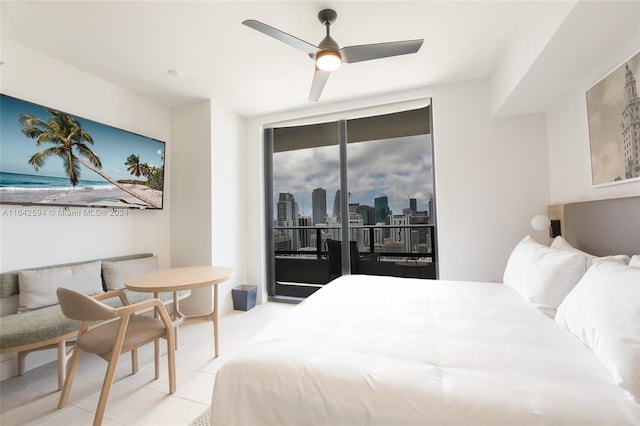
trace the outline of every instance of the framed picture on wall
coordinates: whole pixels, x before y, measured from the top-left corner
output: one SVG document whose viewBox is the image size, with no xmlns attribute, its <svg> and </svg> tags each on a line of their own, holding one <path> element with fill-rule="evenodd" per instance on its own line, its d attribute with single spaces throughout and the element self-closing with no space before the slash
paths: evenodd
<svg viewBox="0 0 640 426">
<path fill-rule="evenodd" d="M 640 51 L 586 91 L 592 175 L 592 184 L 596 186 L 635 181 L 640 181 L 640 99 L 636 79 L 640 77 Z"/>
<path fill-rule="evenodd" d="M 162 209 L 164 194 L 164 168 L 165 142 L 157 140 L 83 118 L 61 111 L 0 93 L 0 200 L 0 204 L 31 206 L 98 207 L 106 208 Z"/>
</svg>

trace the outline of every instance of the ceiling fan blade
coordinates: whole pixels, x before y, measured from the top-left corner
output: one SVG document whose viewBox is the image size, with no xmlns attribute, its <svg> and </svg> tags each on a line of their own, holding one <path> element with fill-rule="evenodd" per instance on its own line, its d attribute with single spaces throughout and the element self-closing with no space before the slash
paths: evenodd
<svg viewBox="0 0 640 426">
<path fill-rule="evenodd" d="M 419 50 L 423 43 L 423 39 L 411 40 L 373 44 L 353 46 L 343 47 L 340 51 L 344 63 L 351 63 L 402 55 L 415 53 Z"/>
<path fill-rule="evenodd" d="M 320 70 L 316 67 L 309 96 L 309 101 L 316 102 L 318 101 L 325 85 L 331 73 L 332 72 Z"/>
<path fill-rule="evenodd" d="M 318 48 L 315 46 L 307 42 L 261 22 L 254 20 L 246 20 L 241 23 L 247 26 L 262 33 L 278 40 L 288 45 L 301 50 L 306 53 L 312 58 L 314 58 Z"/>
</svg>

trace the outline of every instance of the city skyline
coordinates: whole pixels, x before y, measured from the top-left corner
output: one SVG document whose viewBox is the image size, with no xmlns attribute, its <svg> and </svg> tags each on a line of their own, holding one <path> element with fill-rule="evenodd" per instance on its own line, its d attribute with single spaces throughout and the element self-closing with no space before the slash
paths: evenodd
<svg viewBox="0 0 640 426">
<path fill-rule="evenodd" d="M 409 208 L 409 199 L 416 198 L 418 210 L 426 210 L 429 200 L 433 199 L 433 185 L 431 136 L 427 134 L 389 139 L 347 144 L 348 172 L 348 188 L 350 195 L 350 203 L 373 206 L 375 198 L 385 196 L 389 198 L 389 208 L 396 214 L 401 214 L 403 209 Z M 340 188 L 339 179 L 339 154 L 338 145 L 275 153 L 273 157 L 274 183 L 273 188 L 273 201 L 275 207 L 280 193 L 291 193 L 297 202 L 300 215 L 312 217 L 312 194 L 314 189 L 321 188 L 326 191 L 327 205 L 332 206 L 336 191 Z M 332 211 L 326 213 L 331 216 Z"/>
<path fill-rule="evenodd" d="M 322 210 L 323 214 L 315 215 L 315 208 L 311 216 L 299 213 L 299 204 L 295 198 L 295 195 L 287 192 L 282 192 L 278 194 L 278 199 L 275 205 L 276 212 L 274 220 L 280 222 L 293 220 L 294 216 L 298 218 L 309 218 L 311 224 L 322 223 L 326 223 L 329 218 L 333 217 L 337 219 L 337 223 L 341 221 L 341 213 L 335 202 L 332 210 L 326 210 L 326 199 L 322 201 L 325 203 L 318 203 L 324 205 L 325 209 Z M 412 214 L 425 212 L 432 214 L 430 210 L 432 199 L 426 200 L 426 206 L 421 210 L 417 207 L 418 205 L 416 198 L 410 198 L 407 203 L 407 207 L 403 207 L 401 211 L 394 211 L 388 208 L 388 214 L 403 216 L 409 209 Z M 386 207 L 387 196 L 375 197 L 373 204 L 351 203 L 349 205 L 365 206 L 375 211 L 385 207 L 377 205 L 379 199 Z M 313 193 L 324 191 L 324 188 L 315 188 Z M 314 218 L 323 216 L 323 220 L 313 220 Z M 376 218 L 375 222 L 385 222 L 380 218 Z M 337 201 L 338 196 L 339 198 L 340 189 L 335 196 Z M 355 213 L 351 209 L 349 213 Z"/>
</svg>

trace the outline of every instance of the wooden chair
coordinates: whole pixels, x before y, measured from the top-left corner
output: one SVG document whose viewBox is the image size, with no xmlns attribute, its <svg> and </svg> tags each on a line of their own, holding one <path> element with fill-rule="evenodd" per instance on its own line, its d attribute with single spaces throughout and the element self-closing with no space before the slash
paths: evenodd
<svg viewBox="0 0 640 426">
<path fill-rule="evenodd" d="M 91 297 L 71 289 L 57 288 L 57 295 L 62 311 L 68 318 L 81 321 L 78 333 L 60 398 L 58 408 L 65 407 L 78 365 L 80 351 L 96 354 L 104 359 L 109 363 L 105 376 L 94 420 L 94 426 L 101 425 L 119 357 L 122 353 L 131 352 L 132 360 L 132 373 L 135 374 L 138 370 L 137 348 L 153 341 L 155 352 L 155 378 L 159 379 L 159 338 L 167 339 L 169 386 L 171 395 L 175 392 L 176 383 L 175 372 L 175 336 L 174 327 L 164 306 L 159 299 L 151 299 L 130 305 L 123 290 L 114 290 Z M 113 308 L 99 301 L 112 297 L 120 297 L 123 307 Z M 149 311 L 154 309 L 154 316 L 138 315 L 144 311 Z M 96 321 L 102 321 L 94 326 L 90 323 Z"/>
</svg>

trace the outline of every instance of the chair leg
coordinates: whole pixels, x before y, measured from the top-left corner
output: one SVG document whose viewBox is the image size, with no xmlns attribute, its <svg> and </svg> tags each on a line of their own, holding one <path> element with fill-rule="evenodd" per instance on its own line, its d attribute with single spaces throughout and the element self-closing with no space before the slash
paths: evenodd
<svg viewBox="0 0 640 426">
<path fill-rule="evenodd" d="M 100 426 L 104 417 L 106 407 L 117 365 L 118 359 L 120 354 L 119 350 L 111 353 L 107 370 L 103 384 L 98 404 L 94 418 L 93 426 Z"/>
<path fill-rule="evenodd" d="M 154 354 L 155 372 L 154 370 L 156 380 L 159 379 L 160 373 L 159 368 L 160 348 L 159 343 L 159 338 L 154 339 Z M 157 309 L 154 309 L 154 318 L 159 318 L 159 313 Z M 157 297 L 157 293 L 154 293 L 154 297 L 158 298 Z M 176 295 L 174 293 L 174 301 Z"/>
<path fill-rule="evenodd" d="M 218 306 L 219 306 L 218 301 L 218 287 L 216 284 L 213 289 L 214 291 L 214 304 L 213 321 L 214 343 L 214 351 L 216 359 L 219 355 L 219 342 L 218 319 L 219 315 Z"/>
<path fill-rule="evenodd" d="M 58 390 L 62 389 L 64 383 L 64 379 L 65 375 L 67 357 L 66 356 L 66 342 L 63 340 L 57 344 L 58 360 L 57 359 L 58 373 Z"/>
<path fill-rule="evenodd" d="M 159 338 L 155 340 L 154 341 L 154 356 L 155 376 L 155 380 L 159 379 L 160 373 L 160 345 Z"/>
<path fill-rule="evenodd" d="M 175 343 L 171 341 L 173 340 L 171 337 L 167 339 L 168 370 L 169 380 L 170 394 L 175 393 L 176 387 L 176 382 L 175 359 Z"/>
<path fill-rule="evenodd" d="M 174 350 L 178 350 L 178 339 L 179 327 L 176 325 L 174 328 L 174 337 L 175 335 L 174 342 Z"/>
<path fill-rule="evenodd" d="M 134 348 L 131 352 L 132 370 L 132 374 L 136 374 L 139 371 L 138 354 L 137 348 Z"/>
<path fill-rule="evenodd" d="M 78 364 L 80 354 L 80 350 L 77 345 L 74 347 L 70 362 L 66 374 L 66 378 L 63 385 L 62 390 L 59 401 L 58 408 L 63 408 L 67 404 L 71 386 L 74 379 Z"/>
<path fill-rule="evenodd" d="M 182 315 L 179 310 L 179 299 L 177 295 L 177 291 L 173 291 L 173 303 L 172 312 L 173 310 L 172 316 L 174 320 L 175 320 L 179 319 Z M 174 329 L 174 333 L 175 349 L 176 351 L 178 348 L 178 325 L 175 325 Z M 156 298 L 159 296 L 155 296 Z"/>
</svg>

